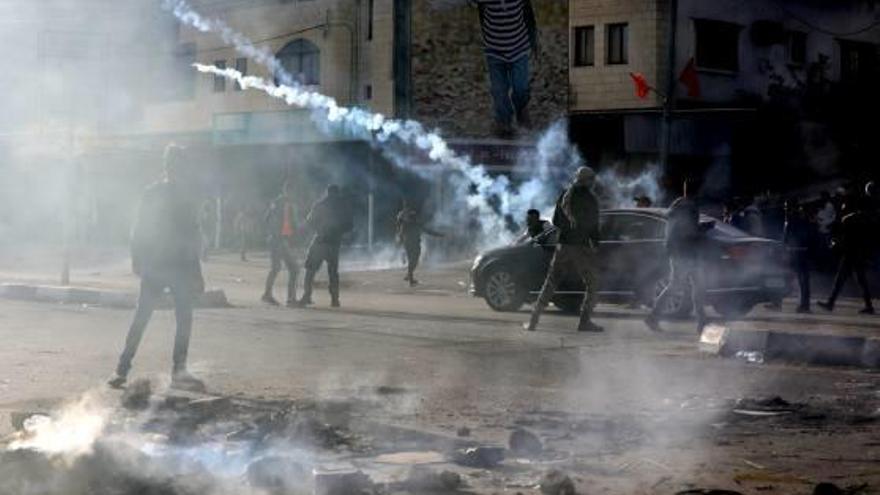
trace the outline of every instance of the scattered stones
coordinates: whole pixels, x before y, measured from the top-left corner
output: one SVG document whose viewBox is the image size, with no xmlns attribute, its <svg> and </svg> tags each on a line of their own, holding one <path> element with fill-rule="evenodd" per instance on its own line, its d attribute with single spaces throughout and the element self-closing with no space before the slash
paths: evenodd
<svg viewBox="0 0 880 495">
<path fill-rule="evenodd" d="M 139 379 L 132 382 L 127 386 L 120 399 L 120 403 L 125 409 L 132 410 L 144 410 L 148 408 L 152 393 L 152 389 L 150 381 L 146 379 Z"/>
<path fill-rule="evenodd" d="M 539 482 L 539 486 L 540 492 L 544 495 L 576 495 L 576 491 L 574 483 L 566 474 L 558 470 L 551 470 L 546 473 Z"/>
<path fill-rule="evenodd" d="M 540 455 L 543 451 L 543 445 L 540 439 L 534 433 L 522 428 L 518 428 L 510 434 L 508 443 L 509 449 L 516 455 L 526 457 L 532 457 Z"/>
<path fill-rule="evenodd" d="M 505 449 L 501 447 L 493 447 L 481 446 L 479 447 L 473 447 L 457 450 L 452 453 L 451 458 L 452 462 L 463 466 L 479 468 L 491 468 L 496 466 L 504 460 L 504 455 Z"/>
<path fill-rule="evenodd" d="M 289 493 L 296 487 L 302 487 L 309 474 L 308 470 L 292 458 L 283 456 L 266 456 L 253 461 L 247 468 L 246 476 L 251 486 L 264 489 L 273 494 Z"/>
<path fill-rule="evenodd" d="M 316 471 L 314 473 L 314 495 L 351 495 L 368 494 L 373 491 L 373 483 L 369 476 L 360 471 Z"/>
<path fill-rule="evenodd" d="M 459 474 L 449 471 L 437 472 L 425 466 L 414 466 L 410 471 L 407 479 L 404 483 L 405 488 L 416 493 L 453 491 L 458 489 L 462 484 L 462 479 Z"/>
</svg>

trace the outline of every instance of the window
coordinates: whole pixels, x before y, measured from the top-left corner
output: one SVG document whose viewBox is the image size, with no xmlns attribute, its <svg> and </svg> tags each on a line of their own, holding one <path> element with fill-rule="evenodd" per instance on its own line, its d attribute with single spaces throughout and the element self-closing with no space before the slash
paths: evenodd
<svg viewBox="0 0 880 495">
<path fill-rule="evenodd" d="M 225 92 L 226 86 L 226 77 L 219 75 L 215 75 L 213 81 L 213 92 Z M 214 65 L 221 70 L 226 68 L 226 60 L 215 60 Z"/>
<path fill-rule="evenodd" d="M 368 6 L 367 4 L 368 9 L 367 16 L 367 40 L 372 40 L 373 38 L 374 11 L 374 0 L 368 0 Z"/>
<path fill-rule="evenodd" d="M 372 85 L 368 84 L 364 86 L 364 99 L 368 100 L 372 99 Z"/>
<path fill-rule="evenodd" d="M 618 24 L 609 24 L 606 28 L 606 63 L 610 65 L 619 64 L 628 64 L 628 24 L 624 23 Z"/>
<path fill-rule="evenodd" d="M 302 84 L 311 85 L 318 85 L 320 80 L 320 52 L 317 46 L 313 43 L 304 39 L 297 39 L 288 43 L 277 53 L 277 57 L 288 74 L 295 80 Z"/>
<path fill-rule="evenodd" d="M 574 29 L 574 67 L 594 66 L 594 26 L 582 26 Z"/>
<path fill-rule="evenodd" d="M 793 31 L 788 34 L 787 53 L 788 63 L 796 65 L 805 65 L 807 58 L 807 33 Z"/>
<path fill-rule="evenodd" d="M 739 36 L 741 27 L 735 24 L 720 21 L 708 20 L 695 20 L 695 33 L 696 37 L 695 60 L 698 68 L 733 72 L 739 71 Z"/>
<path fill-rule="evenodd" d="M 839 40 L 841 61 L 840 66 L 842 82 L 852 84 L 874 84 L 880 71 L 880 64 L 878 60 L 877 46 L 869 43 L 857 42 L 843 40 Z"/>
<path fill-rule="evenodd" d="M 235 63 L 235 69 L 242 74 L 242 76 L 247 75 L 247 58 L 236 58 Z M 241 91 L 242 89 L 241 85 L 237 81 L 234 86 L 236 91 Z"/>
</svg>

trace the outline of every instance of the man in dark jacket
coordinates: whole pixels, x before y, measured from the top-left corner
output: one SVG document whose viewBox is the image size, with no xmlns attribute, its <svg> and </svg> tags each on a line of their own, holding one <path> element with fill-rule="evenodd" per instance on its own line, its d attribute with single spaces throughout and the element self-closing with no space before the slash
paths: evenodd
<svg viewBox="0 0 880 495">
<path fill-rule="evenodd" d="M 418 265 L 421 252 L 421 237 L 422 233 L 437 237 L 442 237 L 442 234 L 426 226 L 424 221 L 421 217 L 419 210 L 410 205 L 408 201 L 404 201 L 403 207 L 397 217 L 397 234 L 398 242 L 403 246 L 407 260 L 407 273 L 404 280 L 409 282 L 410 287 L 417 285 L 418 281 L 414 277 L 414 271 Z"/>
<path fill-rule="evenodd" d="M 204 389 L 202 382 L 188 373 L 186 367 L 188 349 L 191 333 L 194 298 L 204 290 L 200 261 L 200 233 L 196 209 L 180 176 L 183 163 L 181 148 L 171 145 L 166 148 L 164 157 L 165 175 L 164 180 L 148 187 L 142 198 L 132 233 L 131 246 L 133 272 L 141 278 L 140 291 L 136 311 L 125 342 L 125 346 L 118 363 L 115 376 L 107 383 L 113 387 L 122 387 L 126 382 L 132 361 L 154 309 L 166 288 L 170 289 L 174 301 L 177 329 L 174 343 L 172 385 L 183 388 Z"/>
<path fill-rule="evenodd" d="M 595 181 L 595 173 L 590 167 L 580 167 L 576 173 L 573 184 L 562 194 L 557 202 L 552 222 L 559 230 L 559 240 L 538 300 L 535 304 L 529 322 L 524 326 L 527 331 L 535 331 L 542 312 L 551 300 L 559 283 L 570 273 L 574 273 L 582 279 L 587 292 L 582 305 L 578 331 L 602 332 L 603 328 L 591 321 L 591 314 L 596 301 L 598 280 L 596 262 L 596 257 L 599 247 L 599 210 L 598 201 L 592 189 Z"/>
<path fill-rule="evenodd" d="M 279 304 L 272 294 L 275 281 L 283 262 L 288 271 L 287 306 L 291 307 L 296 305 L 296 286 L 298 267 L 294 250 L 294 238 L 298 228 L 298 217 L 295 204 L 292 199 L 292 186 L 289 181 L 285 181 L 282 188 L 282 192 L 270 205 L 265 214 L 266 226 L 268 233 L 268 243 L 270 250 L 271 267 L 265 283 L 264 293 L 261 300 L 269 304 L 275 305 Z"/>
<path fill-rule="evenodd" d="M 683 292 L 690 288 L 693 305 L 697 318 L 697 332 L 701 334 L 706 322 L 704 307 L 704 296 L 705 290 L 702 269 L 700 262 L 701 252 L 705 235 L 704 229 L 699 222 L 699 210 L 696 201 L 688 196 L 688 183 L 684 182 L 682 196 L 675 200 L 669 208 L 666 232 L 666 248 L 669 259 L 669 283 L 655 300 L 652 311 L 645 320 L 646 325 L 653 331 L 661 331 L 658 319 L 669 298 L 677 292 Z"/>
<path fill-rule="evenodd" d="M 834 282 L 833 288 L 827 302 L 816 302 L 819 306 L 828 311 L 833 311 L 837 297 L 851 273 L 855 272 L 857 282 L 861 287 L 865 306 L 859 313 L 864 314 L 874 314 L 874 310 L 866 274 L 866 270 L 872 249 L 872 238 L 874 226 L 874 220 L 868 212 L 868 208 L 864 205 L 864 201 L 854 197 L 843 206 L 843 214 L 834 243 L 841 253 L 841 261 Z"/>
<path fill-rule="evenodd" d="M 797 276 L 800 292 L 800 301 L 796 311 L 800 313 L 810 313 L 810 247 L 816 235 L 813 226 L 807 217 L 804 208 L 794 200 L 790 200 L 785 203 L 785 222 L 783 230 L 783 243 L 786 249 L 790 266 Z"/>
<path fill-rule="evenodd" d="M 305 265 L 306 271 L 303 293 L 300 303 L 301 307 L 313 304 L 311 297 L 314 278 L 324 261 L 327 265 L 329 291 L 331 296 L 331 307 L 339 307 L 339 277 L 338 272 L 339 254 L 342 237 L 353 228 L 352 213 L 337 185 L 329 185 L 324 197 L 314 204 L 306 220 L 306 225 L 314 231 L 315 235 L 308 249 Z"/>
</svg>

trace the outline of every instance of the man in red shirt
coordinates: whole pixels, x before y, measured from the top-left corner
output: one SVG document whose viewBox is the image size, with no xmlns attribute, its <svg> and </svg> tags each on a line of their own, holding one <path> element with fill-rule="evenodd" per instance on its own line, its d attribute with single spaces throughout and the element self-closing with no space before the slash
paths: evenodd
<svg viewBox="0 0 880 495">
<path fill-rule="evenodd" d="M 288 282 L 287 303 L 288 307 L 296 306 L 296 286 L 298 267 L 294 252 L 293 242 L 297 227 L 297 211 L 292 199 L 292 185 L 287 180 L 282 187 L 282 192 L 270 205 L 265 216 L 268 233 L 268 240 L 271 256 L 271 268 L 266 281 L 264 293 L 261 300 L 274 306 L 279 304 L 272 294 L 275 281 L 283 262 L 288 271 Z"/>
</svg>

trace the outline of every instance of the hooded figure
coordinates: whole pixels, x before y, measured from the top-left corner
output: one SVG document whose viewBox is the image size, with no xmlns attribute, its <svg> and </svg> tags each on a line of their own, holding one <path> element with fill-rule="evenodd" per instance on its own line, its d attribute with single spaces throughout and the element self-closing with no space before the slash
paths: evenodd
<svg viewBox="0 0 880 495">
<path fill-rule="evenodd" d="M 596 267 L 596 256 L 599 246 L 599 210 L 598 201 L 593 191 L 596 173 L 590 167 L 579 167 L 572 183 L 558 199 L 552 222 L 559 229 L 559 240 L 539 297 L 534 307 L 530 320 L 524 327 L 529 331 L 535 331 L 542 312 L 552 299 L 558 285 L 569 274 L 574 273 L 583 281 L 586 290 L 577 331 L 586 331 L 601 332 L 602 328 L 591 321 L 591 313 L 596 301 L 598 279 Z"/>
</svg>

